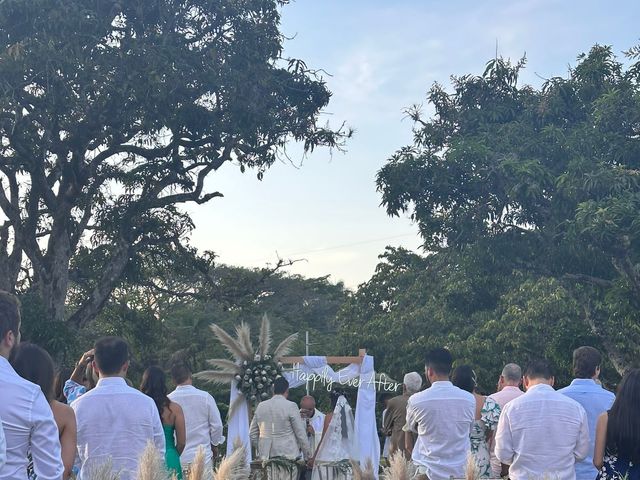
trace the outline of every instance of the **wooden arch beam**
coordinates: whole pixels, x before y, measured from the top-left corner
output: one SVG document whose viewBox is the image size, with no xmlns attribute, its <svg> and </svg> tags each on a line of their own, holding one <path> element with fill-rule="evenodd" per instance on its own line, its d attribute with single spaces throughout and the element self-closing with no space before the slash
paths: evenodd
<svg viewBox="0 0 640 480">
<path fill-rule="evenodd" d="M 362 364 L 363 359 L 366 354 L 366 349 L 359 349 L 359 353 L 358 356 L 326 356 L 327 364 Z M 285 356 L 279 360 L 284 364 L 300 364 L 304 363 L 304 356 Z"/>
</svg>

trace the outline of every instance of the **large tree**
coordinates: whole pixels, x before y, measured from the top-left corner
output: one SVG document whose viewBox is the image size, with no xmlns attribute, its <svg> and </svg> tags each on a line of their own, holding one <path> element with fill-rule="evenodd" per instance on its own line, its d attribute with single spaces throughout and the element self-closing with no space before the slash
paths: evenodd
<svg viewBox="0 0 640 480">
<path fill-rule="evenodd" d="M 80 327 L 96 316 L 130 264 L 151 253 L 180 250 L 192 227 L 191 218 L 178 207 L 188 202 L 203 204 L 223 193 L 207 189 L 206 178 L 227 162 L 256 170 L 259 178 L 276 160 L 290 140 L 303 142 L 306 151 L 318 146 L 338 147 L 348 133 L 318 124 L 318 115 L 331 96 L 325 85 L 302 61 L 282 58 L 283 37 L 279 30 L 280 8 L 284 1 L 188 0 L 95 0 L 4 0 L 0 4 L 0 206 L 6 218 L 0 229 L 0 288 L 11 290 L 23 279 L 42 297 L 44 316 L 55 322 L 67 320 Z M 66 312 L 66 301 L 75 273 L 72 266 L 78 253 L 100 273 L 80 303 Z"/>
<path fill-rule="evenodd" d="M 529 359 L 542 355 L 550 359 L 557 368 L 556 378 L 559 385 L 566 385 L 571 379 L 571 353 L 574 348 L 586 344 L 602 347 L 600 340 L 587 329 L 582 328 L 580 307 L 569 291 L 556 279 L 512 271 L 499 258 L 484 250 L 458 252 L 451 250 L 423 256 L 401 249 L 388 248 L 371 279 L 362 285 L 345 303 L 338 315 L 339 341 L 345 350 L 365 346 L 375 354 L 377 368 L 398 379 L 409 370 L 423 372 L 423 353 L 430 348 L 445 346 L 453 352 L 457 365 L 468 364 L 473 366 L 478 376 L 480 389 L 486 393 L 494 391 L 497 378 L 505 363 L 514 362 L 525 365 Z M 616 384 L 618 377 L 610 362 L 605 362 L 602 378 L 609 385 Z"/>
<path fill-rule="evenodd" d="M 409 211 L 418 225 L 428 251 L 439 252 L 483 245 L 507 267 L 532 275 L 554 279 L 566 287 L 581 309 L 582 328 L 597 335 L 620 373 L 632 364 L 640 350 L 640 181 L 640 48 L 628 51 L 629 63 L 625 66 L 607 46 L 594 46 L 564 78 L 549 78 L 539 89 L 517 83 L 524 60 L 514 65 L 500 58 L 490 61 L 483 75 L 455 77 L 451 93 L 436 83 L 427 97 L 436 114 L 426 119 L 417 108 L 410 111 L 415 121 L 415 143 L 398 151 L 380 171 L 376 180 L 388 213 L 394 215 Z"/>
</svg>

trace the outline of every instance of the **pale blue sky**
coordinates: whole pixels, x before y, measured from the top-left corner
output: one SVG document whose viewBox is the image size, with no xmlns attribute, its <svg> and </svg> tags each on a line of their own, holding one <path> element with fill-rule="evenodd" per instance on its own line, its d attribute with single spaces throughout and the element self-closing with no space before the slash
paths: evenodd
<svg viewBox="0 0 640 480">
<path fill-rule="evenodd" d="M 237 166 L 227 165 L 209 179 L 208 188 L 223 191 L 225 197 L 191 209 L 196 227 L 192 241 L 198 248 L 216 251 L 223 263 L 253 267 L 275 262 L 278 254 L 284 258 L 306 258 L 289 270 L 307 276 L 330 275 L 352 288 L 371 277 L 385 245 L 402 245 L 416 250 L 420 243 L 416 228 L 408 218 L 387 218 L 374 185 L 375 173 L 395 150 L 411 142 L 411 122 L 404 118 L 403 109 L 424 100 L 426 91 L 435 80 L 447 85 L 451 74 L 481 73 L 487 60 L 495 55 L 497 41 L 499 54 L 516 60 L 526 52 L 529 61 L 521 80 L 539 86 L 542 77 L 564 75 L 579 53 L 587 51 L 594 43 L 611 44 L 618 53 L 639 41 L 640 1 L 619 2 L 550 0 L 498 1 L 340 0 L 298 0 L 283 8 L 283 34 L 294 38 L 286 43 L 286 55 L 303 59 L 310 68 L 322 68 L 332 76 L 326 78 L 333 97 L 325 115 L 335 126 L 344 120 L 357 131 L 344 154 L 320 150 L 307 159 L 299 169 L 287 163 L 275 164 L 260 183 L 252 172 L 241 174 Z"/>
</svg>

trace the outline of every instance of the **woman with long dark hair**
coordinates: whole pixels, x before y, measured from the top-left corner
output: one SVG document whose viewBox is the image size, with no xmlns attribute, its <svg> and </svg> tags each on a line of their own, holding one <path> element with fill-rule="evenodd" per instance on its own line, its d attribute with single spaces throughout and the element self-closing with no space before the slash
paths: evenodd
<svg viewBox="0 0 640 480">
<path fill-rule="evenodd" d="M 176 403 L 171 401 L 167 395 L 166 378 L 164 371 L 158 366 L 153 366 L 146 369 L 143 375 L 140 390 L 153 399 L 158 409 L 165 435 L 166 447 L 165 461 L 170 474 L 174 474 L 178 480 L 183 480 L 180 458 L 186 444 L 186 432 L 184 415 L 181 407 Z"/>
<path fill-rule="evenodd" d="M 71 407 L 56 400 L 54 396 L 55 370 L 54 363 L 50 355 L 43 349 L 36 345 L 28 343 L 22 343 L 17 348 L 11 360 L 11 364 L 18 375 L 40 387 L 52 410 L 58 429 L 64 467 L 63 479 L 68 479 L 71 475 L 77 448 L 77 431 L 75 413 Z M 35 474 L 31 470 L 29 474 L 30 478 L 35 478 Z"/>
<path fill-rule="evenodd" d="M 600 415 L 596 428 L 595 450 L 593 459 L 594 465 L 599 469 L 598 480 L 613 479 L 640 480 L 640 369 L 633 369 L 624 376 L 619 386 L 617 395 L 613 405 L 609 411 Z"/>
</svg>

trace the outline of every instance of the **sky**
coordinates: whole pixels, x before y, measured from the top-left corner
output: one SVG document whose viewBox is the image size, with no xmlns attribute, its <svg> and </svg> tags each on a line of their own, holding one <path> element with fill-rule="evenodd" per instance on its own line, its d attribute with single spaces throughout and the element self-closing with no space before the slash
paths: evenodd
<svg viewBox="0 0 640 480">
<path fill-rule="evenodd" d="M 487 61 L 498 55 L 516 60 L 526 54 L 527 64 L 520 81 L 536 86 L 551 76 L 565 76 L 580 54 L 596 43 L 611 45 L 618 54 L 639 42 L 640 3 L 636 0 L 612 2 L 583 0 L 439 1 L 415 0 L 297 0 L 283 7 L 281 32 L 287 36 L 284 55 L 302 59 L 310 68 L 326 70 L 325 80 L 333 96 L 321 119 L 337 126 L 345 122 L 356 131 L 343 153 L 321 149 L 305 159 L 292 147 L 294 163 L 276 163 L 259 182 L 254 172 L 241 173 L 237 165 L 227 164 L 209 178 L 206 188 L 226 195 L 201 206 L 189 207 L 196 227 L 191 240 L 198 249 L 215 251 L 221 263 L 250 267 L 263 267 L 281 258 L 299 260 L 287 271 L 309 277 L 330 276 L 330 280 L 354 288 L 371 277 L 386 245 L 401 246 L 418 251 L 421 244 L 417 229 L 408 217 L 390 218 L 380 204 L 382 198 L 375 188 L 375 175 L 395 150 L 412 143 L 411 123 L 403 111 L 411 105 L 425 103 L 426 92 L 435 81 L 447 86 L 451 75 L 481 74 Z"/>
</svg>

